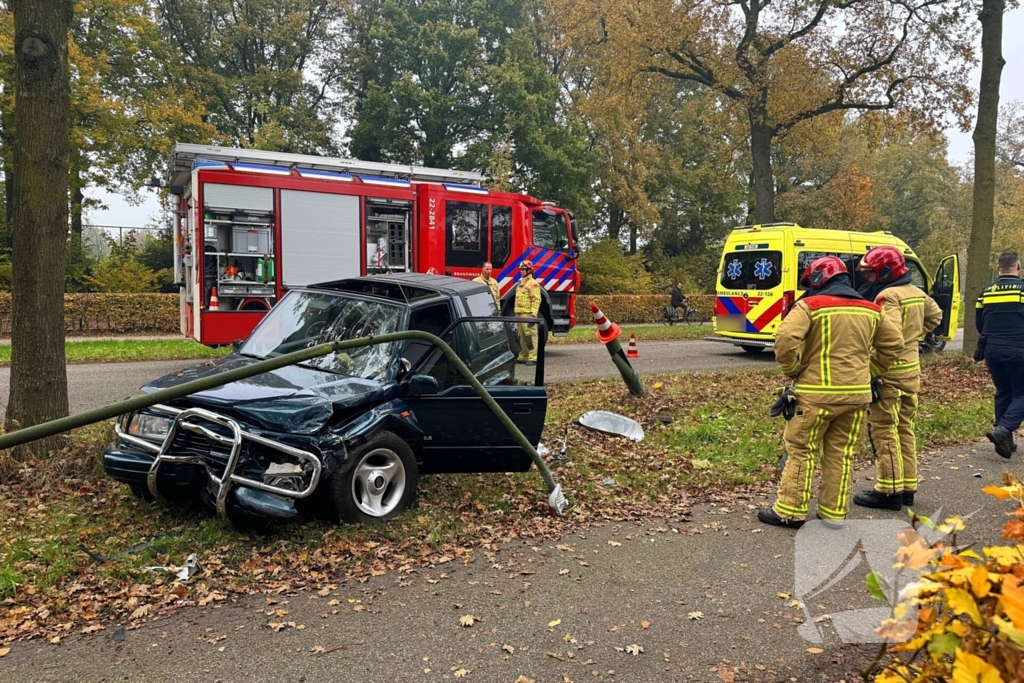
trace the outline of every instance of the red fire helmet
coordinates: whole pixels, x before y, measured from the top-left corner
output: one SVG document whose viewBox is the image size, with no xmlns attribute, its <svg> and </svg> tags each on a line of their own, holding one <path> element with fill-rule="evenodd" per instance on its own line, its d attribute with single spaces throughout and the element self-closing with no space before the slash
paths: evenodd
<svg viewBox="0 0 1024 683">
<path fill-rule="evenodd" d="M 905 275 L 908 271 L 904 255 L 896 248 L 889 246 L 880 246 L 872 249 L 863 256 L 856 269 L 860 271 L 875 271 L 878 281 L 888 283 Z"/>
<path fill-rule="evenodd" d="M 814 260 L 806 268 L 801 278 L 800 284 L 811 289 L 819 289 L 836 276 L 850 274 L 844 262 L 836 256 L 826 256 Z"/>
</svg>

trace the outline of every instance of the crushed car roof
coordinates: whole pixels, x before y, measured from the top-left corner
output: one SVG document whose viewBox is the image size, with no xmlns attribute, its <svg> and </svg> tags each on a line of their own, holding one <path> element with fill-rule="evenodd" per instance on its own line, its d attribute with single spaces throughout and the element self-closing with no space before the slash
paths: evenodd
<svg viewBox="0 0 1024 683">
<path fill-rule="evenodd" d="M 449 276 L 414 273 L 398 273 L 400 274 L 374 275 L 313 284 L 309 288 L 361 293 L 401 301 L 411 302 L 433 297 L 442 292 L 463 297 L 482 292 L 489 292 L 487 285 Z"/>
</svg>

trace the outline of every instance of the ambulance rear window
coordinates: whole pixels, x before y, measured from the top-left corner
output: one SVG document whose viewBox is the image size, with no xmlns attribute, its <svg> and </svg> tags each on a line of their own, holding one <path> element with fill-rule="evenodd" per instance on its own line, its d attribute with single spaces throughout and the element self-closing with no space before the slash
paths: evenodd
<svg viewBox="0 0 1024 683">
<path fill-rule="evenodd" d="M 723 263 L 720 282 L 723 288 L 745 290 L 759 290 L 776 288 L 781 282 L 781 275 L 782 253 L 778 251 L 740 251 L 726 253 Z"/>
</svg>

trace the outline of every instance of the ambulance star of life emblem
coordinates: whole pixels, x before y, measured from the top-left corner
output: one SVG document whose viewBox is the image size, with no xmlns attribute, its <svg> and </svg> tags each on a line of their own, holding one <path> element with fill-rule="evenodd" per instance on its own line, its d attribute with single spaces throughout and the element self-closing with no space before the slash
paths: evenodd
<svg viewBox="0 0 1024 683">
<path fill-rule="evenodd" d="M 737 259 L 735 259 L 729 263 L 727 267 L 727 274 L 730 279 L 737 279 L 741 276 L 742 272 L 742 263 Z"/>
<path fill-rule="evenodd" d="M 760 280 L 764 280 L 771 276 L 773 264 L 765 258 L 763 258 L 755 264 L 754 271 L 756 277 Z"/>
</svg>

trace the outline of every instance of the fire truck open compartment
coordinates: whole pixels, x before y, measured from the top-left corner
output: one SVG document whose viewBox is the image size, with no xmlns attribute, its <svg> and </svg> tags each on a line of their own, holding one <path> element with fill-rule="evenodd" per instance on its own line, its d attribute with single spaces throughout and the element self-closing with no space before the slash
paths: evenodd
<svg viewBox="0 0 1024 683">
<path fill-rule="evenodd" d="M 510 303 L 519 277 L 518 264 L 526 258 L 534 262 L 534 274 L 546 292 L 542 310 L 554 335 L 565 335 L 575 323 L 574 303 L 580 280 L 575 267 L 575 230 L 570 229 L 571 213 L 527 195 L 492 191 L 483 186 L 483 175 L 468 172 L 293 154 L 178 143 L 171 158 L 169 181 L 175 216 L 175 278 L 181 288 L 181 333 L 209 345 L 227 344 L 246 337 L 288 289 L 368 274 L 431 271 L 469 279 L 479 275 L 483 262 L 492 261 L 504 309 Z"/>
</svg>

